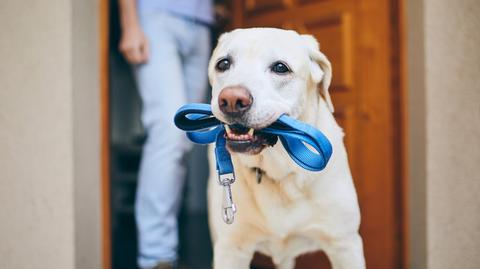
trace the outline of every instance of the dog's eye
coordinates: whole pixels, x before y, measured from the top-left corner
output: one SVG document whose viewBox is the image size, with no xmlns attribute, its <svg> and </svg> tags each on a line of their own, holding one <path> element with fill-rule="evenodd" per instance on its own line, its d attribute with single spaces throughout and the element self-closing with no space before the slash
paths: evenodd
<svg viewBox="0 0 480 269">
<path fill-rule="evenodd" d="M 291 72 L 291 71 L 287 65 L 287 64 L 284 63 L 279 61 L 280 62 L 275 62 L 271 67 L 271 71 L 276 73 L 279 74 L 285 74 Z"/>
<path fill-rule="evenodd" d="M 215 67 L 216 70 L 220 72 L 224 72 L 228 70 L 230 67 L 231 66 L 231 62 L 229 58 L 221 58 L 217 63 Z"/>
</svg>

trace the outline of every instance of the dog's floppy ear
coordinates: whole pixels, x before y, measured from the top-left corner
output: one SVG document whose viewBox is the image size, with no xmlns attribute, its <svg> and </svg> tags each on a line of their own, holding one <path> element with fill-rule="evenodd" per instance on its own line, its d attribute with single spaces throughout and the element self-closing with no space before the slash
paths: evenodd
<svg viewBox="0 0 480 269">
<path fill-rule="evenodd" d="M 332 70 L 330 62 L 324 54 L 320 52 L 320 48 L 319 44 L 315 38 L 311 35 L 301 35 L 305 43 L 308 50 L 311 61 L 311 73 L 312 79 L 314 83 L 320 83 L 320 90 L 325 100 L 330 111 L 333 112 L 334 110 L 333 104 L 328 90 L 332 79 Z"/>
</svg>

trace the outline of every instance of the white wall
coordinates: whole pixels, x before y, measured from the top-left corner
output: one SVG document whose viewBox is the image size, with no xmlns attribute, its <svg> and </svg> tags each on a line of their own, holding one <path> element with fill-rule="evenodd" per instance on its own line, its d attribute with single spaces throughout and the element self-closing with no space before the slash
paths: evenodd
<svg viewBox="0 0 480 269">
<path fill-rule="evenodd" d="M 427 244 L 426 231 L 427 227 L 426 198 L 426 122 L 426 97 L 425 74 L 425 56 L 424 45 L 425 33 L 423 18 L 423 1 L 413 0 L 409 0 L 407 7 L 407 37 L 408 89 L 408 112 L 409 116 L 408 123 L 408 134 L 409 148 L 408 146 L 409 176 L 410 181 L 408 193 L 409 197 L 409 226 L 410 236 L 409 247 L 410 264 L 407 268 L 416 269 L 427 269 Z"/>
<path fill-rule="evenodd" d="M 75 232 L 75 268 L 81 269 L 101 268 L 101 235 L 100 164 L 100 126 L 99 51 L 99 0 L 71 0 L 71 19 L 72 23 L 71 32 L 71 61 L 73 105 L 74 194 Z"/>
<path fill-rule="evenodd" d="M 0 4 L 0 218 L 0 268 L 100 268 L 99 208 L 98 107 L 98 65 L 97 2 L 92 0 L 87 1 L 33 0 L 28 1 L 2 0 Z"/>
<path fill-rule="evenodd" d="M 409 57 L 410 149 L 411 185 L 411 268 L 447 269 L 452 268 L 480 268 L 480 139 L 480 4 L 474 0 L 451 1 L 447 0 L 410 0 L 408 9 Z"/>
</svg>

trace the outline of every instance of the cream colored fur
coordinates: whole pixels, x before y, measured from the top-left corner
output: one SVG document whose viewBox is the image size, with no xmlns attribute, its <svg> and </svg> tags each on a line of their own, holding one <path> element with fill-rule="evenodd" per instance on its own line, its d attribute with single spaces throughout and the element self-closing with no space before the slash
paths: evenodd
<svg viewBox="0 0 480 269">
<path fill-rule="evenodd" d="M 358 233 L 360 213 L 343 141 L 343 133 L 332 115 L 333 108 L 328 91 L 331 78 L 331 67 L 329 61 L 319 50 L 318 44 L 312 36 L 299 35 L 295 32 L 269 28 L 238 29 L 222 35 L 212 57 L 209 69 L 209 76 L 212 87 L 212 108 L 216 117 L 226 121 L 218 106 L 217 96 L 224 87 L 240 85 L 251 91 L 254 102 L 249 112 L 247 125 L 257 128 L 266 127 L 280 115 L 284 113 L 310 124 L 322 131 L 329 139 L 333 147 L 333 154 L 326 168 L 320 172 L 310 172 L 301 168 L 292 161 L 280 143 L 265 149 L 258 155 L 232 154 L 235 169 L 236 181 L 232 186 L 237 212 L 234 224 L 228 225 L 223 222 L 221 214 L 222 198 L 222 187 L 218 186 L 214 158 L 210 150 L 209 210 L 209 221 L 214 244 L 214 269 L 247 269 L 255 251 L 270 255 L 279 269 L 294 269 L 294 258 L 303 253 L 319 250 L 325 251 L 335 269 L 365 269 L 361 238 Z M 277 60 L 285 61 L 293 70 L 292 74 L 280 76 L 269 71 L 269 65 Z M 214 67 L 217 61 L 228 54 L 233 60 L 231 69 L 224 73 L 217 72 Z M 259 167 L 265 172 L 261 184 L 257 184 L 254 167 Z M 319 82 L 321 96 L 317 88 Z"/>
</svg>

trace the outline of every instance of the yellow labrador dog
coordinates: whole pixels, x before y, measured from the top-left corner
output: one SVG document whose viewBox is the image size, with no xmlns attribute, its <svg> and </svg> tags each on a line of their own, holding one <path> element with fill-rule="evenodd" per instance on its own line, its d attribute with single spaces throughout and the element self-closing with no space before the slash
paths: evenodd
<svg viewBox="0 0 480 269">
<path fill-rule="evenodd" d="M 332 75 L 330 61 L 320 52 L 318 42 L 310 35 L 300 35 L 296 32 L 271 28 L 237 29 L 222 35 L 211 59 L 208 72 L 212 88 L 211 104 L 214 115 L 227 125 L 227 148 L 231 153 L 235 169 L 236 181 L 232 186 L 233 195 L 237 210 L 234 224 L 226 225 L 220 215 L 224 190 L 217 183 L 214 156 L 210 153 L 211 177 L 209 183 L 209 219 L 214 245 L 214 269 L 247 269 L 255 251 L 271 256 L 278 269 L 293 269 L 296 257 L 301 254 L 318 250 L 324 250 L 335 269 L 360 269 L 365 268 L 361 238 L 358 233 L 360 218 L 359 208 L 343 141 L 343 133 L 332 115 L 333 109 L 328 90 Z M 320 172 L 310 172 L 294 164 L 279 142 L 272 146 L 274 140 L 267 135 L 256 134 L 255 130 L 268 126 L 284 113 L 318 128 L 329 138 L 333 148 L 333 154 L 326 168 Z"/>
</svg>

